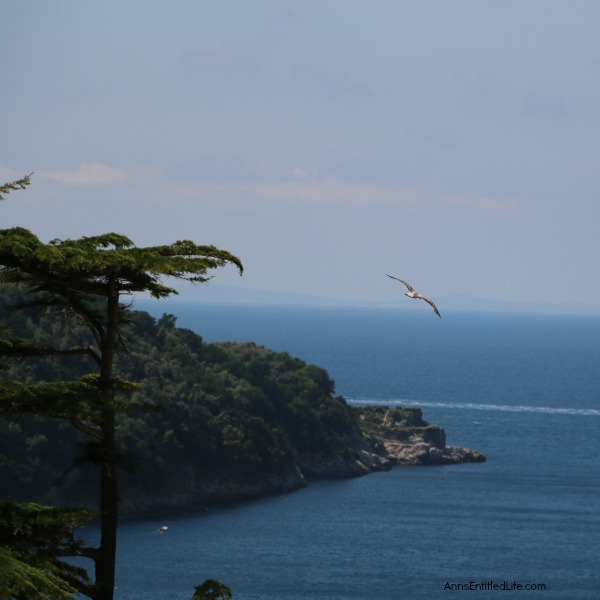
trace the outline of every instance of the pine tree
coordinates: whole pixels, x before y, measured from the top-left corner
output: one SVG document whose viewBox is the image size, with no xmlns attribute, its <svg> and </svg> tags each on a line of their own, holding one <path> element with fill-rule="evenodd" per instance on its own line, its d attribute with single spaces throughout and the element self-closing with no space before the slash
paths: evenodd
<svg viewBox="0 0 600 600">
<path fill-rule="evenodd" d="M 7 414 L 30 414 L 51 418 L 67 419 L 91 440 L 85 445 L 85 458 L 99 466 L 100 494 L 99 506 L 101 538 L 99 547 L 85 552 L 95 562 L 95 585 L 81 591 L 94 600 L 113 600 L 118 513 L 118 487 L 117 466 L 124 461 L 116 434 L 117 411 L 152 407 L 133 405 L 123 394 L 136 386 L 130 382 L 120 381 L 113 376 L 115 354 L 125 347 L 123 328 L 126 324 L 129 308 L 121 299 L 143 291 L 158 299 L 178 293 L 175 289 L 164 284 L 165 277 L 205 284 L 210 278 L 208 271 L 231 264 L 243 273 L 242 261 L 230 253 L 212 246 L 201 246 L 186 240 L 169 245 L 139 248 L 127 237 L 114 233 L 71 240 L 54 240 L 45 244 L 27 229 L 17 227 L 0 231 L 0 284 L 18 285 L 28 294 L 29 300 L 13 308 L 21 309 L 35 306 L 69 315 L 83 322 L 91 334 L 89 346 L 64 349 L 43 347 L 31 341 L 5 339 L 0 346 L 0 356 L 16 358 L 81 354 L 95 364 L 95 369 L 78 381 L 31 384 L 9 381 L 0 385 L 0 407 Z M 28 185 L 28 178 L 0 187 L 0 193 Z"/>
<path fill-rule="evenodd" d="M 19 504 L 6 500 L 0 500 L 0 598 L 26 598 L 30 600 L 46 600 L 50 598 L 72 599 L 72 592 L 91 592 L 92 584 L 85 571 L 61 560 L 64 556 L 84 556 L 87 550 L 82 542 L 75 539 L 72 531 L 94 516 L 92 511 L 84 509 L 49 507 L 31 503 L 27 504 Z"/>
</svg>

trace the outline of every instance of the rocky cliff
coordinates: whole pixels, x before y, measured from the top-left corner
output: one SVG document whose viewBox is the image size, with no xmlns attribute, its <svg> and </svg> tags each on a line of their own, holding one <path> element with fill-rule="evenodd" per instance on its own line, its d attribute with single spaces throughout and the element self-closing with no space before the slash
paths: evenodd
<svg viewBox="0 0 600 600">
<path fill-rule="evenodd" d="M 365 475 L 377 471 L 388 470 L 395 466 L 420 466 L 447 465 L 474 462 L 485 462 L 485 454 L 475 450 L 447 445 L 445 432 L 441 427 L 423 420 L 421 408 L 372 406 L 368 407 L 352 407 L 359 427 L 352 434 L 352 449 L 335 456 L 318 453 L 299 453 L 294 464 L 285 471 L 264 473 L 259 477 L 236 479 L 216 475 L 200 480 L 191 470 L 185 478 L 180 478 L 178 487 L 167 490 L 160 494 L 128 494 L 125 488 L 122 500 L 122 514 L 132 516 L 156 513 L 168 513 L 198 509 L 215 505 L 293 491 L 305 486 L 310 479 L 341 478 Z"/>
<path fill-rule="evenodd" d="M 423 420 L 421 409 L 415 408 L 373 406 L 369 407 L 353 407 L 363 433 L 370 439 L 374 449 L 378 455 L 387 460 L 393 465 L 407 466 L 428 465 L 443 465 L 486 461 L 485 455 L 478 451 L 455 446 L 447 446 L 445 432 L 440 426 L 430 424 Z"/>
</svg>

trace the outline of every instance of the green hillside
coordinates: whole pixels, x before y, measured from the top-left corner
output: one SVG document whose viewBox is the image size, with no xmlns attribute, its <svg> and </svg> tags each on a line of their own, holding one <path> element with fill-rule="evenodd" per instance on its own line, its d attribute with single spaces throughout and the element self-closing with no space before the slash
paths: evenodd
<svg viewBox="0 0 600 600">
<path fill-rule="evenodd" d="M 386 464 L 365 460 L 372 446 L 359 429 L 355 415 L 343 398 L 334 395 L 334 384 L 325 370 L 284 353 L 278 353 L 256 345 L 231 343 L 208 344 L 192 331 L 177 327 L 175 317 L 166 314 L 157 320 L 144 311 L 131 311 L 117 363 L 119 377 L 142 384 L 129 399 L 160 404 L 159 411 L 120 414 L 117 430 L 128 476 L 122 477 L 122 505 L 127 514 L 172 508 L 188 508 L 217 502 L 295 489 L 305 484 L 305 478 L 359 475 Z M 67 504 L 96 502 L 97 484 L 92 465 L 86 464 L 77 447 L 84 440 L 69 423 L 29 417 L 0 419 L 0 475 L 1 495 L 16 499 Z M 9 312 L 7 308 L 18 300 L 18 290 L 3 285 L 0 310 L 10 334 L 61 348 L 91 345 L 86 328 L 53 310 Z M 13 363 L 3 376 L 32 382 L 69 380 L 81 376 L 90 370 L 89 357 L 38 358 Z"/>
</svg>

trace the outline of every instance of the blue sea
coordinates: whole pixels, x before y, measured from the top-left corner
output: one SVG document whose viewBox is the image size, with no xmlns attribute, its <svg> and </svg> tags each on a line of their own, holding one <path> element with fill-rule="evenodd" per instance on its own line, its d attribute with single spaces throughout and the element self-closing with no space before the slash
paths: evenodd
<svg viewBox="0 0 600 600">
<path fill-rule="evenodd" d="M 421 406 L 426 420 L 444 426 L 448 443 L 477 449 L 488 455 L 485 463 L 435 467 L 400 468 L 355 479 L 313 482 L 300 491 L 197 514 L 166 516 L 160 519 L 124 522 L 120 527 L 117 596 L 119 600 L 190 600 L 195 586 L 208 578 L 220 579 L 232 589 L 234 600 L 307 600 L 481 598 L 544 598 L 578 600 L 600 598 L 600 317 L 590 316 L 446 312 L 440 320 L 428 310 L 191 305 L 159 304 L 138 305 L 159 317 L 165 311 L 177 315 L 179 325 L 196 331 L 207 341 L 252 341 L 326 368 L 336 383 L 336 393 L 357 404 Z M 156 533 L 161 525 L 168 525 L 166 533 Z"/>
</svg>

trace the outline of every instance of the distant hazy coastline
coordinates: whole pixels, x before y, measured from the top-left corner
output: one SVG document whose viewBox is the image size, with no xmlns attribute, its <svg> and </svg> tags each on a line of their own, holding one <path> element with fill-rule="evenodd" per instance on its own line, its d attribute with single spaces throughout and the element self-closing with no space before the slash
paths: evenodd
<svg viewBox="0 0 600 600">
<path fill-rule="evenodd" d="M 182 288 L 177 296 L 165 301 L 161 305 L 174 305 L 178 303 L 203 303 L 280 306 L 351 307 L 380 308 L 385 309 L 394 308 L 400 310 L 416 310 L 414 303 L 404 302 L 403 296 L 393 296 L 387 301 L 377 302 L 356 298 L 333 298 L 293 292 L 281 292 L 210 283 L 196 288 Z M 453 311 L 474 311 L 523 313 L 600 315 L 600 306 L 588 304 L 572 303 L 533 303 L 485 299 L 472 296 L 436 296 L 436 303 L 442 313 L 446 310 Z M 148 311 L 152 305 L 156 311 L 156 301 L 141 296 L 135 301 L 138 306 Z"/>
</svg>

